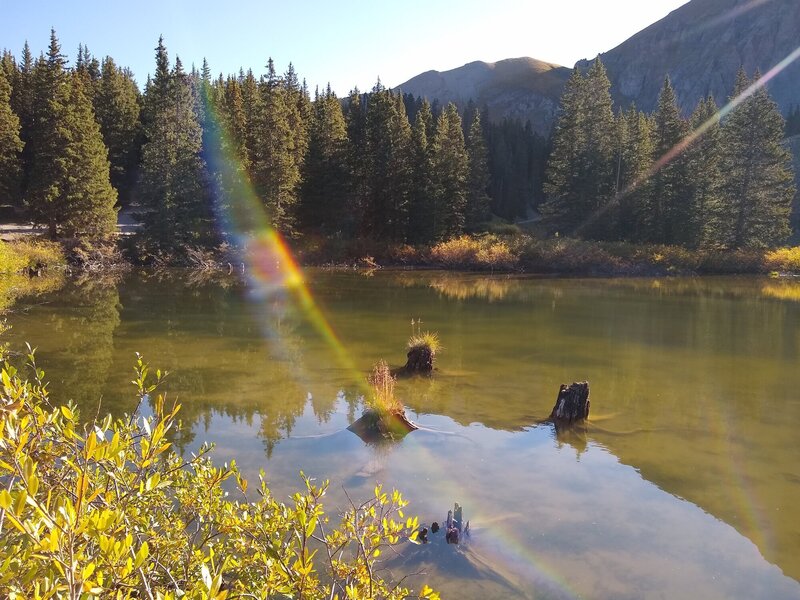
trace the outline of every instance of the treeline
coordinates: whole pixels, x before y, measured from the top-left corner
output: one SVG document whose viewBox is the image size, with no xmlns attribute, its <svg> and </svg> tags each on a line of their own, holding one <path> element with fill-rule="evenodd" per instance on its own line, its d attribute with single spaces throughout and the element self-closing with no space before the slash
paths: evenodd
<svg viewBox="0 0 800 600">
<path fill-rule="evenodd" d="M 353 92 L 342 101 L 328 88 L 313 97 L 290 64 L 286 74 L 278 75 L 270 58 L 265 75 L 258 76 L 250 71 L 213 79 L 207 64 L 187 72 L 178 58 L 171 64 L 162 39 L 158 42 L 155 71 L 141 94 L 131 72 L 107 57 L 101 63 L 81 46 L 74 66 L 70 68 L 53 31 L 48 52 L 34 60 L 26 43 L 19 61 L 8 50 L 3 53 L 0 71 L 0 200 L 23 209 L 32 220 L 48 225 L 52 237 L 104 237 L 114 230 L 116 207 L 130 205 L 142 216 L 145 240 L 160 248 L 219 243 L 222 220 L 229 225 L 246 181 L 262 204 L 272 225 L 288 236 L 311 232 L 344 237 L 367 236 L 391 242 L 430 243 L 479 227 L 495 214 L 511 219 L 524 215 L 541 186 L 546 141 L 517 122 L 489 123 L 487 114 L 470 104 L 462 114 L 452 104 L 443 108 L 387 89 L 379 83 L 368 93 Z"/>
<path fill-rule="evenodd" d="M 546 223 L 552 231 L 596 239 L 679 245 L 689 247 L 744 248 L 771 247 L 785 242 L 790 233 L 790 214 L 795 188 L 790 154 L 783 144 L 785 121 L 763 85 L 745 93 L 758 78 L 751 80 L 740 70 L 731 99 L 739 98 L 721 122 L 719 108 L 712 96 L 701 100 L 688 120 L 681 115 L 670 80 L 666 78 L 654 114 L 646 114 L 634 108 L 614 114 L 606 71 L 598 58 L 585 74 L 575 69 L 563 92 L 559 119 L 554 130 L 545 186 L 546 199 L 540 207 Z"/>
</svg>

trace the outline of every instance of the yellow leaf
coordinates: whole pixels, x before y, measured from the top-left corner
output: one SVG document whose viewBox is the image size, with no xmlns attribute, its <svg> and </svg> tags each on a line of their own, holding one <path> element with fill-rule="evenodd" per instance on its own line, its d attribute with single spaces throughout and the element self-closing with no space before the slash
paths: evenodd
<svg viewBox="0 0 800 600">
<path fill-rule="evenodd" d="M 12 497 L 8 491 L 4 489 L 4 490 L 0 491 L 0 508 L 4 509 L 4 510 L 8 509 L 11 505 L 12 501 Z"/>
<path fill-rule="evenodd" d="M 73 412 L 66 406 L 63 405 L 59 407 L 62 414 L 65 418 L 69 420 L 73 420 L 74 418 Z"/>
</svg>

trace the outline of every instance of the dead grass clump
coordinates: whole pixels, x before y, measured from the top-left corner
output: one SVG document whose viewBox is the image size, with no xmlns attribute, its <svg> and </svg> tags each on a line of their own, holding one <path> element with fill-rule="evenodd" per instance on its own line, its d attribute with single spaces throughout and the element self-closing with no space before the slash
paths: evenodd
<svg viewBox="0 0 800 600">
<path fill-rule="evenodd" d="M 410 337 L 407 343 L 407 350 L 409 351 L 428 348 L 433 358 L 442 348 L 437 332 L 426 332 L 413 335 Z"/>
<path fill-rule="evenodd" d="M 368 377 L 368 381 L 372 389 L 372 397 L 366 402 L 369 408 L 381 414 L 399 414 L 404 412 L 404 408 L 401 402 L 395 397 L 394 390 L 396 379 L 391 373 L 388 364 L 383 360 L 381 360 L 374 366 L 372 374 Z"/>
</svg>

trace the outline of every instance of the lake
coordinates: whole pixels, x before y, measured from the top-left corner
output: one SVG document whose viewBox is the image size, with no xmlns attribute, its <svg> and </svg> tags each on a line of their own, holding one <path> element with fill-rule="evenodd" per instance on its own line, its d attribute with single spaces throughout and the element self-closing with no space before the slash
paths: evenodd
<svg viewBox="0 0 800 600">
<path fill-rule="evenodd" d="M 551 279 L 428 272 L 377 272 L 370 276 L 352 272 L 309 271 L 306 275 L 308 295 L 253 288 L 230 279 L 210 281 L 183 276 L 132 273 L 115 285 L 89 279 L 40 296 L 23 298 L 8 317 L 12 348 L 30 340 L 58 401 L 73 399 L 87 416 L 99 411 L 120 414 L 135 407 L 132 370 L 137 350 L 154 367 L 170 370 L 164 389 L 182 402 L 183 429 L 175 441 L 185 453 L 214 441 L 216 461 L 235 460 L 250 478 L 263 468 L 271 488 L 283 497 L 300 484 L 299 472 L 332 482 L 327 503 L 334 512 L 344 504 L 344 487 L 353 498 L 368 498 L 376 482 L 402 490 L 422 523 L 443 522 L 454 501 L 461 504 L 474 532 L 463 545 L 403 546 L 387 565 L 395 575 L 425 571 L 413 584 L 428 583 L 449 598 L 800 598 L 800 367 L 800 281 L 749 278 L 641 279 Z M 399 380 L 396 391 L 411 418 L 424 427 L 391 444 L 367 444 L 345 428 L 362 413 L 363 383 L 373 364 L 382 358 L 394 366 L 403 365 L 412 319 L 421 319 L 421 330 L 437 331 L 444 347 L 434 377 Z M 537 424 L 549 414 L 561 383 L 590 381 L 592 422 L 583 430 L 557 434 L 551 424 Z"/>
</svg>

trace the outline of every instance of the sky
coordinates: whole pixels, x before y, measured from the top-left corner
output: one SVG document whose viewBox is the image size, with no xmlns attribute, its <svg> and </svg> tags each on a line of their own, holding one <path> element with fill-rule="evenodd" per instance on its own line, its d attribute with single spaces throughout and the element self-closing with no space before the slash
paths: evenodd
<svg viewBox="0 0 800 600">
<path fill-rule="evenodd" d="M 283 72 L 291 61 L 312 90 L 329 82 L 340 97 L 356 86 L 367 91 L 378 79 L 391 88 L 426 70 L 448 70 L 476 60 L 491 62 L 507 58 L 526 56 L 567 66 L 609 50 L 687 1 L 681 0 L 417 0 L 387 2 L 380 0 L 249 0 L 228 2 L 205 0 L 0 0 L 0 46 L 19 56 L 26 39 L 35 56 L 48 47 L 50 27 L 54 27 L 65 54 L 74 61 L 79 43 L 86 44 L 95 57 L 112 56 L 119 65 L 130 67 L 141 85 L 153 70 L 155 45 L 162 34 L 171 60 L 178 54 L 186 67 L 207 59 L 214 75 L 234 73 L 241 67 L 262 74 L 268 58 L 273 57 L 278 71 Z"/>
</svg>

